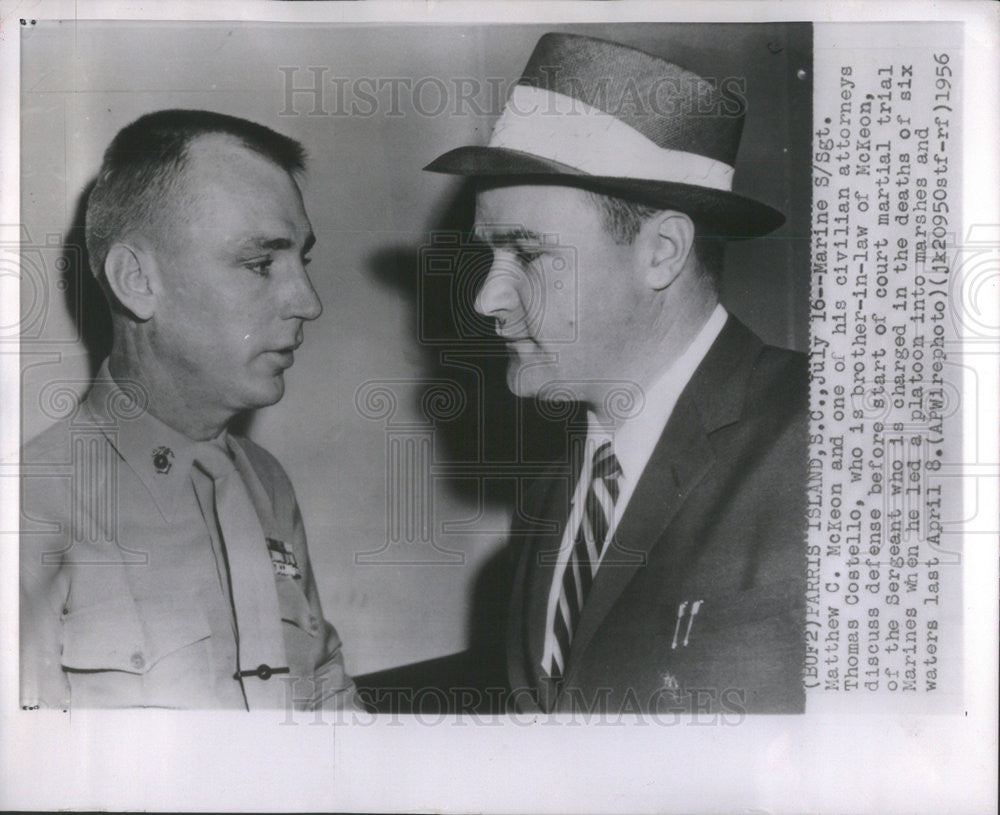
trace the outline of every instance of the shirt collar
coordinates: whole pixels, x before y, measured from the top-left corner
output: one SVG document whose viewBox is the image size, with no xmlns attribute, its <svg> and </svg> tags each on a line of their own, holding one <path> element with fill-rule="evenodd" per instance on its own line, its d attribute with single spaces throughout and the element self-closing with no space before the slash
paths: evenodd
<svg viewBox="0 0 1000 815">
<path fill-rule="evenodd" d="M 663 431 L 682 392 L 724 327 L 729 314 L 718 303 L 713 312 L 684 352 L 671 365 L 661 372 L 650 387 L 643 392 L 643 405 L 636 415 L 625 420 L 614 435 L 614 449 L 625 479 L 624 489 L 628 492 L 620 497 L 619 503 L 623 506 L 637 483 Z M 595 416 L 588 412 L 589 434 L 594 440 L 604 440 L 608 433 L 600 428 Z"/>
<path fill-rule="evenodd" d="M 131 470 L 137 475 L 153 498 L 165 519 L 169 521 L 176 517 L 186 493 L 191 490 L 190 476 L 196 443 L 179 431 L 165 424 L 150 413 L 142 389 L 135 383 L 118 383 L 111 377 L 107 359 L 102 363 L 84 403 L 91 416 Z M 220 437 L 220 442 L 225 450 L 225 439 Z"/>
</svg>

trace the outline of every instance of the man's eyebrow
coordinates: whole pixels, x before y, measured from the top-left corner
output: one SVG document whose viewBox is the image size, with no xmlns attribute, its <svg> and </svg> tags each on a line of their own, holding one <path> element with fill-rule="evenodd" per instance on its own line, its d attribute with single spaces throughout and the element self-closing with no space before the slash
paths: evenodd
<svg viewBox="0 0 1000 815">
<path fill-rule="evenodd" d="M 240 249 L 263 250 L 273 251 L 284 250 L 294 248 L 295 244 L 292 240 L 286 237 L 267 238 L 261 237 L 254 237 L 241 242 Z M 302 254 L 307 254 L 316 242 L 315 236 L 311 231 L 305 239 L 302 250 Z"/>
<path fill-rule="evenodd" d="M 539 234 L 521 227 L 496 229 L 485 225 L 475 225 L 474 234 L 477 239 L 492 246 L 504 246 L 528 243 L 533 244 L 543 242 L 543 236 Z"/>
</svg>

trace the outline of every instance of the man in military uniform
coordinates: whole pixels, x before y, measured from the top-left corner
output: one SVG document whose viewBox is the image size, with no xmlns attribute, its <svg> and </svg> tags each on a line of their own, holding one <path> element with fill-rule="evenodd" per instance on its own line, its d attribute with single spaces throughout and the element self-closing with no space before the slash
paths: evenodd
<svg viewBox="0 0 1000 815">
<path fill-rule="evenodd" d="M 296 180 L 305 156 L 300 144 L 256 123 L 206 111 L 168 110 L 147 114 L 120 131 L 107 151 L 87 206 L 87 244 L 91 266 L 112 308 L 113 346 L 86 397 L 73 413 L 26 445 L 22 453 L 21 617 L 21 699 L 23 707 L 135 707 L 269 709 L 355 706 L 354 684 L 346 674 L 337 631 L 323 617 L 307 549 L 303 523 L 291 484 L 278 462 L 263 448 L 226 430 L 234 415 L 278 402 L 306 321 L 319 317 L 322 308 L 305 270 L 314 238 Z"/>
<path fill-rule="evenodd" d="M 493 250 L 493 263 L 475 302 L 479 313 L 493 319 L 509 350 L 508 385 L 518 396 L 577 401 L 588 410 L 573 466 L 529 490 L 512 534 L 511 589 L 505 629 L 507 673 L 519 708 L 547 710 L 655 710 L 790 713 L 804 710 L 805 482 L 808 380 L 804 354 L 768 346 L 720 305 L 717 290 L 724 238 L 761 236 L 779 227 L 785 218 L 771 207 L 731 191 L 744 113 L 712 83 L 665 59 L 612 42 L 565 34 L 542 36 L 486 145 L 459 147 L 438 158 L 426 169 L 476 178 L 476 233 Z"/>
</svg>

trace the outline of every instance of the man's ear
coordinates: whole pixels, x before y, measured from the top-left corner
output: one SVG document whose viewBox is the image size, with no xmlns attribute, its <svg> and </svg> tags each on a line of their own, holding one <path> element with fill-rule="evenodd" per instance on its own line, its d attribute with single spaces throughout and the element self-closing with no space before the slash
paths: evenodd
<svg viewBox="0 0 1000 815">
<path fill-rule="evenodd" d="M 695 229 L 690 217 L 683 213 L 667 210 L 656 215 L 644 224 L 640 238 L 644 246 L 645 283 L 655 290 L 663 290 L 676 280 L 686 266 L 691 255 L 694 241 Z"/>
<path fill-rule="evenodd" d="M 155 260 L 152 253 L 124 243 L 115 243 L 110 248 L 105 259 L 104 270 L 109 287 L 118 301 L 141 322 L 151 318 L 155 310 L 156 300 L 156 288 L 153 281 L 155 273 Z"/>
</svg>

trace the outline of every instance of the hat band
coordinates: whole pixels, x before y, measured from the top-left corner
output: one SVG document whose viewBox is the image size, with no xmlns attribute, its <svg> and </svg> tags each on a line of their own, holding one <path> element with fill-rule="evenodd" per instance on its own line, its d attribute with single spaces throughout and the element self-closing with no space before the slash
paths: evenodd
<svg viewBox="0 0 1000 815">
<path fill-rule="evenodd" d="M 649 180 L 687 184 L 731 192 L 734 168 L 722 162 L 694 153 L 662 147 L 619 119 L 570 96 L 533 86 L 518 84 L 513 89 L 502 114 L 494 126 L 489 146 L 521 151 L 570 166 L 591 175 Z"/>
</svg>

